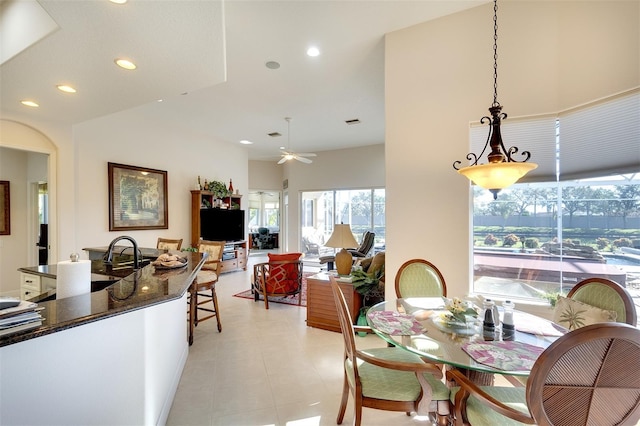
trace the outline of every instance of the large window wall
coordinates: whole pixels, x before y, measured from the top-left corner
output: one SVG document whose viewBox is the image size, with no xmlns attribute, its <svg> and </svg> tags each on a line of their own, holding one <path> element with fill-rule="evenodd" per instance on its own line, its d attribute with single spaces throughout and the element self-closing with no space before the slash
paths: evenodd
<svg viewBox="0 0 640 426">
<path fill-rule="evenodd" d="M 302 192 L 301 201 L 301 248 L 308 258 L 334 252 L 331 248 L 324 247 L 324 243 L 328 240 L 333 231 L 334 224 L 341 223 L 349 224 L 356 239 L 360 242 L 364 233 L 369 230 L 375 232 L 375 245 L 374 250 L 384 250 L 385 234 L 385 190 L 381 188 L 372 188 L 368 189 L 358 189 L 319 191 L 308 191 Z"/>
<path fill-rule="evenodd" d="M 535 157 L 539 145 L 543 154 L 540 174 L 533 176 L 532 181 L 515 185 L 500 192 L 496 201 L 488 191 L 474 186 L 473 244 L 474 252 L 473 291 L 497 298 L 519 298 L 551 302 L 558 294 L 566 294 L 577 282 L 590 277 L 608 278 L 630 289 L 640 289 L 640 119 L 640 98 L 637 91 L 629 96 L 617 97 L 560 114 L 552 119 L 516 121 L 505 128 L 505 144 L 520 145 L 519 140 L 526 140 L 523 149 L 529 149 Z M 531 123 L 544 123 L 544 130 L 537 133 Z M 525 146 L 528 140 L 534 146 Z M 472 129 L 472 142 L 476 129 Z"/>
</svg>

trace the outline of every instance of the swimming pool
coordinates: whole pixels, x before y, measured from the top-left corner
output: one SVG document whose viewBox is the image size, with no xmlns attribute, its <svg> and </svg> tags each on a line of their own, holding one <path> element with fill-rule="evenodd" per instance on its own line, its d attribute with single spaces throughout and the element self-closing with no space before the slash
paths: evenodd
<svg viewBox="0 0 640 426">
<path fill-rule="evenodd" d="M 607 264 L 623 266 L 636 266 L 640 267 L 640 256 L 629 255 L 621 254 L 603 254 L 603 256 L 606 260 Z"/>
</svg>

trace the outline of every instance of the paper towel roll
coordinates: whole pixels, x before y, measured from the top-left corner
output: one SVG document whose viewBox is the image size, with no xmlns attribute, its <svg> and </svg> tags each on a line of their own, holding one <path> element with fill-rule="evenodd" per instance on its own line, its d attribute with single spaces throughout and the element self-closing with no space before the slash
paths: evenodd
<svg viewBox="0 0 640 426">
<path fill-rule="evenodd" d="M 57 282 L 56 299 L 60 299 L 87 293 L 91 291 L 91 260 L 81 260 L 74 262 L 70 261 L 62 261 L 57 263 Z"/>
</svg>

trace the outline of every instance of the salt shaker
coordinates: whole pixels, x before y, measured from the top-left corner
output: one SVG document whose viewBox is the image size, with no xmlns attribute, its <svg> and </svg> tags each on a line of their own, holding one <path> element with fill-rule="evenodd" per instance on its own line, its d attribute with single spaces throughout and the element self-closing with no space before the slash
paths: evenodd
<svg viewBox="0 0 640 426">
<path fill-rule="evenodd" d="M 513 320 L 513 312 L 515 307 L 514 303 L 509 300 L 505 300 L 502 305 L 504 310 L 504 315 L 502 325 L 502 338 L 506 341 L 510 341 L 515 339 L 515 328 Z"/>
</svg>

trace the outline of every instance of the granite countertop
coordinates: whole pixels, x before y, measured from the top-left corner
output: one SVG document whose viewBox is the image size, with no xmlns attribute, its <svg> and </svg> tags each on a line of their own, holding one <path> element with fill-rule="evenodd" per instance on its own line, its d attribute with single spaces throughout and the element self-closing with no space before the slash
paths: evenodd
<svg viewBox="0 0 640 426">
<path fill-rule="evenodd" d="M 98 291 L 82 295 L 55 300 L 53 294 L 45 293 L 34 300 L 44 310 L 40 311 L 43 318 L 42 326 L 22 332 L 0 336 L 0 347 L 43 336 L 129 312 L 172 300 L 181 298 L 204 263 L 205 257 L 201 253 L 183 252 L 188 261 L 186 266 L 176 269 L 160 269 L 150 264 L 122 278 L 97 274 L 97 281 L 119 280 Z M 55 277 L 54 265 L 43 265 L 49 268 L 33 267 L 37 270 L 41 268 L 41 275 Z M 32 268 L 19 268 L 27 272 Z M 94 273 L 91 280 L 94 281 Z"/>
</svg>

